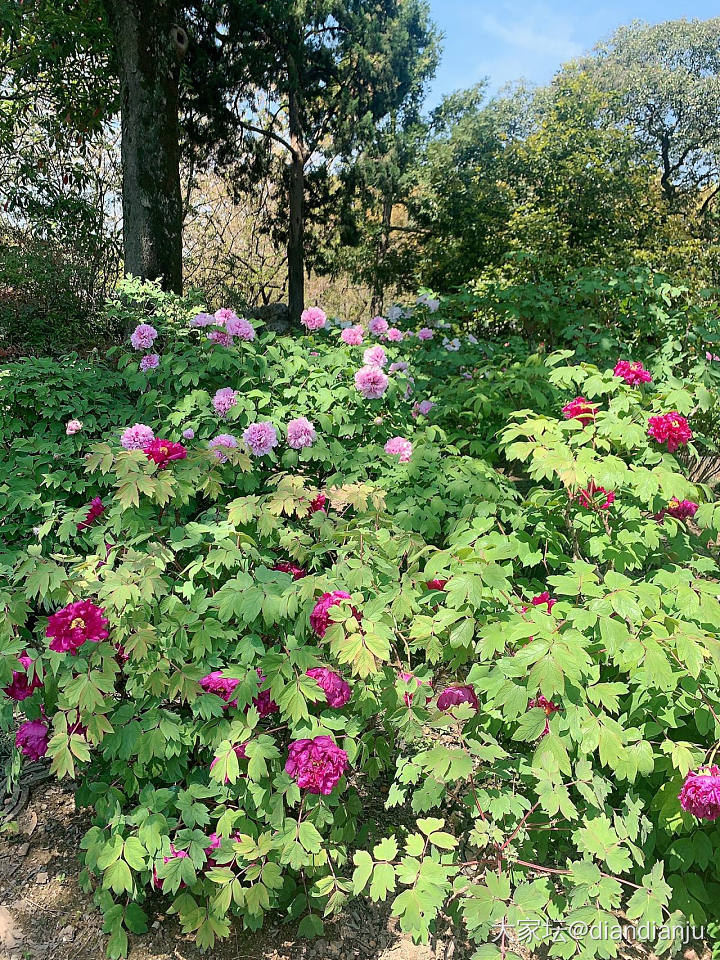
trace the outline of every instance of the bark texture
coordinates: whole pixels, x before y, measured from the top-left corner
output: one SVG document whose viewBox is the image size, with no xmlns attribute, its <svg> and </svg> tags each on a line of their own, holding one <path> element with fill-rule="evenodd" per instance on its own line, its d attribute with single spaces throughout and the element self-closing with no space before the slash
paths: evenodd
<svg viewBox="0 0 720 960">
<path fill-rule="evenodd" d="M 115 49 L 121 86 L 121 109 L 123 192 L 123 233 L 125 272 L 144 279 L 160 280 L 164 289 L 182 293 L 182 208 L 179 165 L 178 87 L 180 64 L 187 49 L 187 35 L 177 24 L 181 0 L 106 0 L 115 36 Z"/>
</svg>

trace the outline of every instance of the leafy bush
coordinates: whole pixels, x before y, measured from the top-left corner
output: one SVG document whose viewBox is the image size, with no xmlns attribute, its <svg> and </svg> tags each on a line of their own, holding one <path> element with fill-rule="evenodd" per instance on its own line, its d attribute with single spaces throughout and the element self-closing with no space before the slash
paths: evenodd
<svg viewBox="0 0 720 960">
<path fill-rule="evenodd" d="M 70 364 L 47 385 L 47 411 L 33 440 L 25 392 L 50 372 L 39 364 L 16 368 L 10 396 L 22 408 L 4 424 L 4 445 L 18 469 L 4 476 L 2 494 L 15 519 L 2 598 L 2 684 L 13 692 L 1 709 L 4 728 L 14 727 L 14 699 L 27 718 L 17 737 L 24 754 L 50 756 L 54 773 L 78 778 L 77 800 L 92 807 L 94 822 L 84 841 L 84 883 L 103 910 L 111 957 L 128 952 L 127 934 L 146 929 L 145 902 L 155 890 L 204 948 L 228 933 L 231 913 L 256 929 L 270 910 L 300 921 L 301 933 L 311 936 L 354 895 L 390 899 L 401 926 L 422 941 L 447 920 L 461 925 L 483 960 L 505 952 L 509 927 L 559 957 L 614 955 L 616 912 L 634 922 L 719 922 L 718 826 L 683 810 L 677 798 L 685 776 L 709 764 L 720 733 L 720 608 L 716 551 L 720 509 L 708 487 L 687 480 L 687 467 L 705 441 L 701 415 L 712 410 L 719 380 L 713 361 L 638 386 L 567 353 L 512 357 L 501 344 L 445 343 L 437 326 L 431 339 L 383 343 L 388 365 L 404 361 L 379 398 L 364 399 L 354 379 L 367 346 L 345 346 L 334 329 L 283 341 L 268 333 L 226 345 L 233 320 L 220 330 L 206 314 L 197 330 L 167 319 L 134 338 L 159 355 L 158 366 L 142 373 L 137 352 L 115 351 L 113 370 Z M 403 814 L 386 837 L 367 810 L 382 802 Z M 716 777 L 700 776 L 710 815 L 720 804 Z M 400 437 L 413 445 L 408 462 L 384 451 L 387 440 Z M 648 434 L 648 418 L 673 413 L 655 431 L 662 443 Z M 28 489 L 34 493 L 23 518 L 18 506 Z M 20 541 L 30 523 L 37 528 L 28 547 Z"/>
</svg>

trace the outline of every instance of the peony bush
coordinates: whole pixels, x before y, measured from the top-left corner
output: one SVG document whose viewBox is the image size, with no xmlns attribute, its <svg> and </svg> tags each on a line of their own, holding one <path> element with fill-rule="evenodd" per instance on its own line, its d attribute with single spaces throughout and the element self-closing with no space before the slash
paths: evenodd
<svg viewBox="0 0 720 960">
<path fill-rule="evenodd" d="M 413 311 L 373 318 L 360 332 L 342 336 L 320 308 L 308 308 L 301 337 L 281 340 L 228 309 L 202 314 L 179 304 L 147 325 L 143 316 L 114 355 L 101 395 L 78 361 L 57 376 L 77 389 L 53 387 L 46 408 L 13 412 L 3 441 L 18 457 L 3 486 L 12 546 L 2 554 L 1 722 L 26 760 L 47 757 L 57 778 L 76 778 L 78 802 L 92 808 L 93 824 L 82 843 L 85 888 L 103 912 L 110 957 L 123 956 L 159 901 L 205 949 L 229 934 L 231 917 L 256 930 L 270 911 L 296 922 L 311 937 L 355 895 L 388 902 L 402 929 L 424 942 L 449 924 L 487 960 L 518 940 L 558 957 L 614 956 L 617 916 L 650 926 L 718 923 L 720 782 L 716 756 L 720 732 L 720 592 L 717 562 L 720 507 L 710 486 L 693 480 L 699 459 L 711 450 L 719 373 L 708 360 L 667 370 L 665 359 L 613 357 L 575 364 L 569 351 L 538 355 L 471 340 L 446 324 L 440 301 L 426 298 Z M 139 353 L 152 345 L 159 358 L 150 380 Z M 31 361 L 18 392 L 44 369 Z"/>
</svg>

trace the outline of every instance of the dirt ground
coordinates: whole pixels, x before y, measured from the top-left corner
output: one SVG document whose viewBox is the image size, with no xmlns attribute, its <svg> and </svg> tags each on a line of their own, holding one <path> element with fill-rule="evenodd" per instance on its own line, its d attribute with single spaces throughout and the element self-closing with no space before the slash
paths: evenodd
<svg viewBox="0 0 720 960">
<path fill-rule="evenodd" d="M 17 817 L 17 832 L 5 832 L 0 838 L 0 960 L 103 960 L 107 937 L 102 932 L 101 916 L 89 896 L 81 891 L 76 879 L 80 870 L 79 843 L 89 824 L 84 814 L 76 810 L 72 791 L 48 781 L 35 786 L 27 806 Z M 385 911 L 355 901 L 338 923 L 326 926 L 325 938 L 311 942 L 298 938 L 292 926 L 268 925 L 262 932 L 246 934 L 237 924 L 229 940 L 219 943 L 210 954 L 201 954 L 182 933 L 175 918 L 157 915 L 148 934 L 131 937 L 130 960 L 223 960 L 335 960 L 450 960 L 453 945 L 417 946 L 397 930 Z"/>
</svg>

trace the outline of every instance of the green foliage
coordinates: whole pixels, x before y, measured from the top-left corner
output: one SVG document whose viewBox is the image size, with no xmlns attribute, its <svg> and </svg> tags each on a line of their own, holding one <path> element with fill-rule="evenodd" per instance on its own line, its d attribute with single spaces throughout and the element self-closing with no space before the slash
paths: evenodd
<svg viewBox="0 0 720 960">
<path fill-rule="evenodd" d="M 253 930 L 279 910 L 311 937 L 355 895 L 389 903 L 402 929 L 427 942 L 444 914 L 462 926 L 482 957 L 494 955 L 498 929 L 524 930 L 534 950 L 546 943 L 552 956 L 613 956 L 616 937 L 588 935 L 592 923 L 648 923 L 719 922 L 718 827 L 682 812 L 677 797 L 683 779 L 720 740 L 720 609 L 716 547 L 720 508 L 708 486 L 691 481 L 688 467 L 707 447 L 719 376 L 712 362 L 659 352 L 650 364 L 655 381 L 641 388 L 625 386 L 603 358 L 575 360 L 569 351 L 538 355 L 495 341 L 447 350 L 438 324 L 432 340 L 385 344 L 391 362 L 407 358 L 411 370 L 394 374 L 383 398 L 364 401 L 352 383 L 364 348 L 341 345 L 337 328 L 294 340 L 267 333 L 226 351 L 186 328 L 192 305 L 157 296 L 160 367 L 148 376 L 124 349 L 111 350 L 106 363 L 27 361 L 4 371 L 2 440 L 9 464 L 0 489 L 6 525 L 0 637 L 2 685 L 8 684 L 19 652 L 29 650 L 45 686 L 18 705 L 28 718 L 49 717 L 52 770 L 78 780 L 78 800 L 93 809 L 93 824 L 83 841 L 85 885 L 103 912 L 110 957 L 126 955 L 130 937 L 147 929 L 145 901 L 155 888 L 202 948 L 229 934 L 231 914 Z M 328 735 L 348 754 L 349 772 L 327 796 L 303 792 L 284 769 L 291 741 Z M 77 599 L 91 599 L 106 611 L 111 636 L 68 655 L 47 650 L 47 615 Z M 160 470 L 140 452 L 120 449 L 119 431 L 138 420 L 173 441 L 189 426 L 188 456 Z M 282 441 L 269 456 L 254 459 L 240 446 L 223 465 L 206 446 L 218 432 L 236 434 L 257 420 L 272 420 Z M 648 416 L 671 409 L 689 416 L 695 437 L 680 457 L 665 451 L 647 435 Z M 352 683 L 352 699 L 333 710 L 306 670 L 328 665 Z M 296 452 L 284 443 L 284 423 L 302 414 L 314 421 L 318 436 L 312 447 Z M 307 619 L 319 594 L 346 589 L 321 640 Z M 480 705 L 438 710 L 435 694 L 453 683 L 472 684 Z M 609 510 L 584 510 L 576 495 L 592 481 L 616 493 Z M 593 424 L 563 418 L 560 408 L 579 392 L 599 406 Z M 198 684 L 212 670 L 238 680 L 230 707 Z M 404 811 L 387 835 L 366 813 L 369 797 Z M 655 519 L 673 496 L 700 503 L 695 520 Z M 387 437 L 411 438 L 414 455 L 403 465 L 382 452 Z M 236 406 L 219 422 L 210 398 L 225 385 L 238 391 Z M 137 287 L 111 308 L 125 325 L 141 299 L 152 295 Z M 88 501 L 99 494 L 107 508 L 95 524 L 78 532 Z M 279 711 L 263 718 L 253 701 L 265 684 Z M 432 320 L 425 305 L 415 308 L 418 326 L 454 315 L 451 301 Z M 308 572 L 298 581 L 274 567 L 287 558 Z M 413 420 L 412 403 L 429 397 L 437 405 Z M 308 508 L 319 490 L 327 495 L 326 513 Z M 68 418 L 83 420 L 82 432 L 65 435 Z M 586 934 L 554 941 L 557 926 Z M 0 715 L 6 729 L 15 724 L 8 700 Z M 556 604 L 530 602 L 547 589 Z"/>
</svg>

